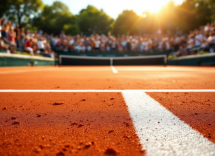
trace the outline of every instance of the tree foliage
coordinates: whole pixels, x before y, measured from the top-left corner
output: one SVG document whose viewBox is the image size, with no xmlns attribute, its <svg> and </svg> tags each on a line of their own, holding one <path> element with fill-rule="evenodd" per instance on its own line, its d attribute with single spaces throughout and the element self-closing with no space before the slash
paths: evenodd
<svg viewBox="0 0 215 156">
<path fill-rule="evenodd" d="M 43 10 L 38 16 L 33 19 L 33 25 L 37 27 L 38 29 L 42 29 L 45 32 L 51 34 L 51 33 L 55 34 L 59 34 L 65 28 L 66 31 L 67 29 L 67 33 L 71 34 L 73 34 L 69 32 L 74 32 L 78 33 L 78 30 L 76 26 L 77 16 L 71 14 L 67 6 L 61 2 L 60 1 L 56 1 L 51 5 L 46 5 Z M 75 28 L 75 31 L 72 29 Z"/>
<path fill-rule="evenodd" d="M 151 13 L 145 10 L 143 13 L 144 16 L 138 16 L 135 12 L 126 10 L 121 13 L 118 17 L 115 22 L 113 29 L 113 34 L 126 34 L 128 31 L 132 34 L 155 33 L 158 29 L 162 29 L 165 32 L 175 32 L 179 30 L 186 33 L 205 24 L 214 20 L 213 13 L 215 6 L 215 0 L 186 0 L 180 5 L 176 6 L 172 0 L 166 5 L 157 13 Z"/>
<path fill-rule="evenodd" d="M 103 10 L 99 10 L 96 8 L 90 5 L 88 5 L 86 9 L 82 9 L 80 12 L 78 16 L 78 24 L 81 32 L 85 33 L 87 32 L 108 33 L 111 29 L 111 24 L 113 23 L 113 19 L 108 16 Z"/>
<path fill-rule="evenodd" d="M 213 22 L 215 19 L 215 0 L 184 0 L 181 5 L 175 5 L 172 0 L 157 13 L 152 13 L 145 11 L 143 13 L 144 16 L 138 16 L 134 11 L 130 10 L 126 10 L 121 13 L 115 21 L 110 17 L 102 10 L 99 10 L 93 6 L 89 5 L 84 9 L 81 10 L 78 15 L 74 15 L 70 12 L 68 7 L 60 1 L 56 1 L 51 5 L 43 5 L 42 0 L 0 0 L 0 17 L 5 16 L 10 20 L 17 23 L 22 27 L 23 26 L 30 28 L 38 29 L 42 29 L 44 32 L 58 34 L 63 30 L 68 34 L 73 35 L 82 32 L 85 34 L 90 34 L 94 32 L 99 33 L 104 33 L 106 34 L 111 31 L 115 34 L 125 34 L 130 32 L 130 34 L 134 34 L 153 33 L 159 29 L 161 29 L 165 32 L 175 32 L 176 30 L 180 30 L 183 32 L 188 32 L 196 28 L 209 22 Z"/>
<path fill-rule="evenodd" d="M 0 0 L 0 17 L 2 17 L 9 8 L 10 6 L 7 0 Z"/>
<path fill-rule="evenodd" d="M 41 8 L 42 10 L 43 4 L 44 3 L 40 0 L 4 0 L 6 1 L 2 3 L 4 3 L 6 7 L 5 9 L 6 9 L 4 14 L 10 19 L 14 19 L 20 26 L 24 26 L 25 25 L 29 22 L 30 18 L 30 16 L 35 15 L 36 15 Z"/>
<path fill-rule="evenodd" d="M 126 10 L 124 11 L 119 15 L 114 24 L 112 32 L 114 33 L 112 34 L 124 34 L 128 32 L 131 34 L 138 34 L 139 32 L 140 21 L 141 19 L 134 11 L 130 10 Z"/>
</svg>

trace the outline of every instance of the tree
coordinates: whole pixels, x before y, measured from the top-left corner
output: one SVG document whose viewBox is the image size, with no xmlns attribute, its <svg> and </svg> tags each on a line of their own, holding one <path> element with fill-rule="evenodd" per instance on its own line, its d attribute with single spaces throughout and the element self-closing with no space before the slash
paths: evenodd
<svg viewBox="0 0 215 156">
<path fill-rule="evenodd" d="M 9 8 L 10 6 L 8 1 L 6 0 L 0 0 L 0 5 L 1 3 L 0 8 L 0 17 L 2 17 Z"/>
<path fill-rule="evenodd" d="M 197 6 L 201 7 L 201 5 L 206 6 L 206 7 L 204 8 L 208 10 L 205 10 L 209 12 L 209 14 L 207 14 L 207 18 L 210 13 L 210 21 L 213 22 L 215 21 L 215 0 L 196 0 L 196 1 L 199 5 Z"/>
<path fill-rule="evenodd" d="M 127 34 L 125 33 L 130 32 L 130 34 L 138 34 L 140 29 L 139 26 L 140 28 L 140 23 L 141 17 L 137 15 L 134 11 L 130 10 L 126 10 L 124 11 L 119 15 L 114 24 L 112 32 L 116 35 L 117 34 Z"/>
<path fill-rule="evenodd" d="M 67 30 L 67 33 L 73 31 L 72 29 L 74 28 L 76 33 L 77 31 L 78 33 L 77 25 L 77 16 L 71 14 L 67 6 L 61 2 L 57 1 L 56 1 L 51 5 L 46 5 L 43 10 L 38 16 L 34 18 L 32 22 L 33 24 L 34 27 L 35 25 L 38 29 L 42 29 L 45 32 L 51 34 L 51 33 L 55 34 L 59 34 L 63 29 Z"/>
<path fill-rule="evenodd" d="M 201 0 L 197 0 L 196 3 L 196 18 L 198 22 L 198 25 L 204 25 L 209 22 L 212 22 L 214 17 L 210 15 L 213 15 L 213 12 L 211 6 L 206 3 L 204 2 L 206 1 Z"/>
<path fill-rule="evenodd" d="M 102 10 L 99 11 L 98 9 L 90 5 L 88 5 L 86 9 L 82 9 L 79 14 L 78 17 L 78 24 L 81 32 L 82 31 L 84 33 L 92 32 L 103 33 L 107 34 L 111 29 L 111 24 L 112 24 L 114 20 L 110 17 Z"/>
<path fill-rule="evenodd" d="M 30 16 L 35 15 L 41 8 L 42 10 L 43 2 L 40 0 L 8 0 L 4 0 L 8 2 L 7 3 L 8 8 L 5 14 L 8 18 L 15 17 L 17 23 L 21 26 L 23 26 L 29 22 Z"/>
<path fill-rule="evenodd" d="M 65 34 L 72 35 L 76 35 L 80 32 L 79 28 L 77 24 L 71 25 L 73 24 L 67 24 L 69 25 L 64 25 L 63 30 L 65 33 Z"/>
</svg>

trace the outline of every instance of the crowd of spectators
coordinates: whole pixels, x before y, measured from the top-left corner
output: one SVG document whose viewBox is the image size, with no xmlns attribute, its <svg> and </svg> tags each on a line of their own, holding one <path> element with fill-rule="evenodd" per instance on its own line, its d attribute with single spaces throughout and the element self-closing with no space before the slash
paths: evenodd
<svg viewBox="0 0 215 156">
<path fill-rule="evenodd" d="M 88 37 L 82 35 L 70 36 L 66 36 L 63 31 L 59 36 L 55 36 L 52 40 L 53 47 L 59 50 L 67 52 L 79 52 L 102 51 L 106 52 L 110 51 L 129 52 L 151 53 L 156 52 L 165 52 L 169 51 L 174 52 L 177 56 L 190 55 L 195 54 L 201 51 L 214 52 L 215 50 L 215 21 L 214 23 L 208 24 L 192 31 L 188 34 L 177 33 L 173 35 L 169 34 L 163 34 L 161 30 L 158 30 L 155 34 L 151 35 L 140 35 L 132 36 L 128 34 L 126 35 L 120 35 L 114 36 L 110 34 L 107 35 L 101 34 L 102 35 L 94 34 Z"/>
<path fill-rule="evenodd" d="M 175 55 L 179 56 L 195 54 L 201 51 L 215 52 L 215 23 L 210 23 L 197 29 L 192 31 L 188 34 L 183 34 L 178 32 L 173 35 L 170 33 L 165 34 L 159 29 L 155 34 L 151 35 L 119 35 L 115 36 L 110 34 L 110 33 L 106 35 L 102 34 L 100 35 L 95 33 L 87 37 L 81 34 L 73 36 L 67 35 L 63 32 L 57 36 L 52 35 L 44 34 L 42 30 L 35 32 L 31 32 L 17 26 L 13 26 L 11 22 L 4 19 L 0 19 L 0 32 L 0 49 L 3 49 L 4 51 L 13 53 L 17 48 L 21 51 L 27 52 L 32 55 L 42 54 L 50 56 L 53 56 L 54 53 L 52 49 L 60 51 L 69 52 L 85 53 L 86 52 L 102 52 L 117 51 L 122 53 L 125 52 L 153 53 L 156 52 L 164 52 L 168 51 L 175 52 Z"/>
<path fill-rule="evenodd" d="M 173 35 L 169 33 L 164 35 L 160 29 L 155 34 L 151 35 L 134 35 L 132 36 L 128 34 L 126 35 L 120 35 L 114 36 L 109 33 L 108 35 L 100 34 L 102 35 L 94 34 L 90 35 L 92 36 L 87 37 L 83 35 L 69 36 L 65 35 L 63 31 L 59 36 L 55 36 L 51 39 L 52 41 L 52 46 L 56 49 L 61 51 L 70 52 L 89 52 L 93 51 L 98 52 L 118 51 L 122 53 L 125 52 L 135 52 L 146 53 L 161 52 L 165 52 L 169 51 L 174 52 L 177 56 L 190 55 L 195 54 L 201 51 L 214 52 L 215 50 L 215 23 L 210 23 L 206 25 L 192 31 L 188 34 L 183 34 L 179 32 Z"/>
<path fill-rule="evenodd" d="M 12 22 L 8 21 L 4 18 L 0 18 L 0 51 L 2 51 L 8 53 L 22 53 L 32 55 L 37 55 L 50 57 L 54 57 L 55 55 L 54 50 L 53 52 L 51 46 L 50 42 L 42 32 L 43 31 L 35 32 L 30 32 L 30 31 L 23 28 L 21 28 L 17 25 L 12 24 Z"/>
</svg>

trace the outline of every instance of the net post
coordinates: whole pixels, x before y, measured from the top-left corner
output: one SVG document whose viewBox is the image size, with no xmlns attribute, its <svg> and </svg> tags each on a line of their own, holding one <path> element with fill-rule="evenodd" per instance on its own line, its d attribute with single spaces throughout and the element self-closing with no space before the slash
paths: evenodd
<svg viewBox="0 0 215 156">
<path fill-rule="evenodd" d="M 167 56 L 165 54 L 164 61 L 164 67 L 168 66 L 167 65 Z"/>
<path fill-rule="evenodd" d="M 61 57 L 63 56 L 59 55 L 59 67 L 61 67 L 62 62 Z"/>
<path fill-rule="evenodd" d="M 113 58 L 110 58 L 110 65 L 113 66 Z"/>
</svg>

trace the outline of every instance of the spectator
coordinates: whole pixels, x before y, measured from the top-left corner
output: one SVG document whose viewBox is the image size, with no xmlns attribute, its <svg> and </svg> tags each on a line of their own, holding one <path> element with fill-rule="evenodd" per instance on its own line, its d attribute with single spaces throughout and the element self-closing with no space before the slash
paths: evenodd
<svg viewBox="0 0 215 156">
<path fill-rule="evenodd" d="M 195 47 L 199 47 L 201 44 L 201 40 L 203 39 L 203 35 L 201 34 L 200 33 L 197 29 L 196 31 L 195 40 Z"/>
<path fill-rule="evenodd" d="M 100 49 L 100 45 L 101 43 L 98 37 L 97 38 L 95 42 L 95 51 L 97 51 L 97 53 Z"/>
<path fill-rule="evenodd" d="M 25 50 L 31 54 L 32 55 L 34 55 L 33 49 L 32 45 L 33 45 L 32 39 L 29 39 L 29 37 L 25 43 L 24 47 L 24 51 Z"/>
<path fill-rule="evenodd" d="M 0 50 L 1 48 L 4 52 L 9 53 L 10 53 L 9 49 L 9 45 L 4 43 L 3 37 L 1 37 L 0 40 Z"/>
<path fill-rule="evenodd" d="M 0 39 L 2 36 L 1 32 L 2 34 L 2 26 L 1 22 L 2 24 L 1 19 L 0 17 Z"/>
<path fill-rule="evenodd" d="M 207 40 L 209 45 L 209 52 L 212 52 L 210 53 L 214 52 L 215 48 L 215 31 L 214 31 L 210 33 L 210 35 Z"/>
<path fill-rule="evenodd" d="M 11 25 L 10 30 L 8 33 L 8 37 L 9 43 L 11 47 L 11 50 L 9 50 L 13 53 L 15 51 L 16 47 L 16 43 L 15 38 L 16 38 L 16 34 L 13 27 Z"/>
<path fill-rule="evenodd" d="M 194 48 L 194 36 L 191 34 L 189 37 L 188 44 L 187 45 L 187 49 L 189 52 L 190 53 L 191 53 L 191 49 Z"/>
<path fill-rule="evenodd" d="M 39 39 L 37 42 L 38 47 L 41 52 L 44 52 L 45 47 L 45 43 L 42 37 L 40 38 Z"/>
</svg>

